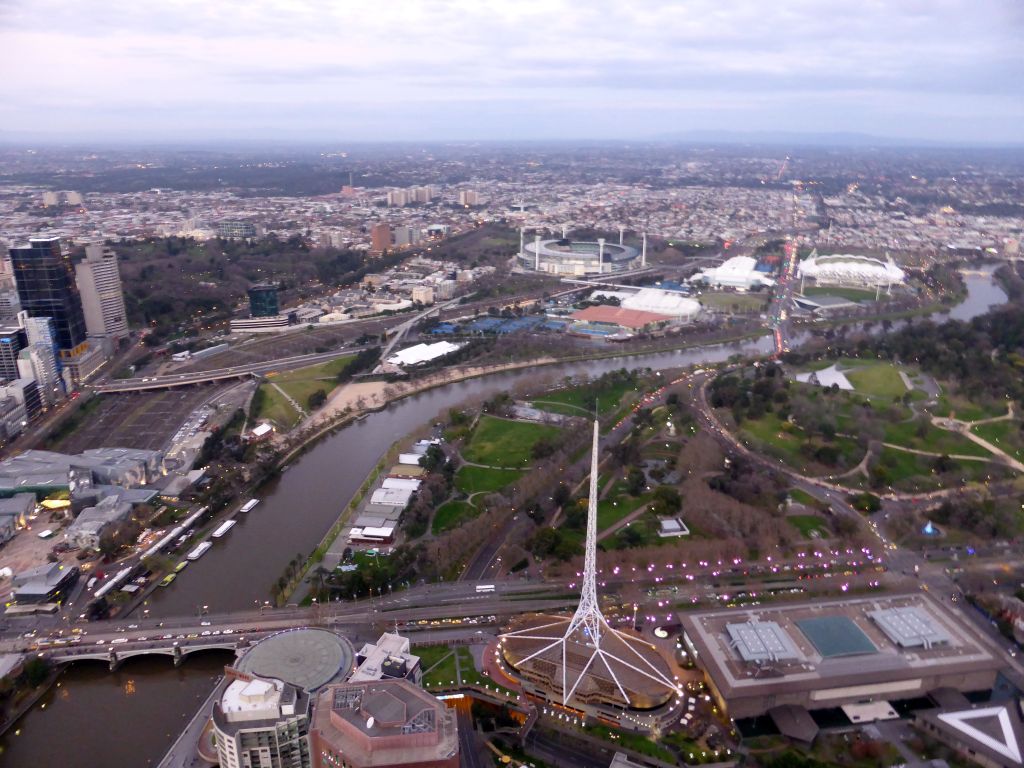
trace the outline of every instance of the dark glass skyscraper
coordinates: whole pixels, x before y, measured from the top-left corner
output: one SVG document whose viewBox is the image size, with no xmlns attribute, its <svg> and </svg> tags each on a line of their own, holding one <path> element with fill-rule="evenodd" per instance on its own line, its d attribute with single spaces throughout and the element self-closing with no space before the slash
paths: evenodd
<svg viewBox="0 0 1024 768">
<path fill-rule="evenodd" d="M 248 291 L 251 313 L 251 317 L 272 317 L 279 314 L 279 308 L 277 290 L 277 286 L 271 283 L 253 285 Z"/>
<path fill-rule="evenodd" d="M 8 382 L 19 378 L 18 361 L 19 352 L 26 347 L 26 338 L 25 331 L 18 327 L 0 327 L 0 381 Z"/>
<path fill-rule="evenodd" d="M 9 252 L 18 294 L 22 308 L 31 317 L 51 317 L 58 347 L 63 356 L 78 354 L 86 340 L 86 328 L 81 299 L 76 285 L 73 267 L 69 256 L 62 254 L 59 238 L 31 238 L 28 246 L 12 247 Z"/>
</svg>

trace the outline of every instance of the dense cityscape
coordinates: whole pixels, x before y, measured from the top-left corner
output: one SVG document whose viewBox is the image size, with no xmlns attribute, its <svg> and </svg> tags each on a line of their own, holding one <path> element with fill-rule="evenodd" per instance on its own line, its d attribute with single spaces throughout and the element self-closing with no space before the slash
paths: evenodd
<svg viewBox="0 0 1024 768">
<path fill-rule="evenodd" d="M 1020 12 L 1010 1 L 820 8 L 796 0 L 626 4 L 497 4 L 487 9 L 413 0 L 341 10 L 307 2 L 83 8 L 26 0 L 5 11 L 0 40 L 15 66 L 0 87 L 0 766 L 296 768 L 660 768 L 705 765 L 751 768 L 1024 768 L 1024 153 L 1019 136 Z"/>
</svg>

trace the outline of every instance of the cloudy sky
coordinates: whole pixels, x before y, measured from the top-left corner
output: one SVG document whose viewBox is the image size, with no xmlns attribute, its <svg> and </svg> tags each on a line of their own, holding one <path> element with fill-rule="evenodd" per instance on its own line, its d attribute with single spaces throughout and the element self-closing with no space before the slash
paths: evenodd
<svg viewBox="0 0 1024 768">
<path fill-rule="evenodd" d="M 69 140 L 331 140 L 656 138 L 696 131 L 860 132 L 880 136 L 967 142 L 1024 142 L 1024 0 L 374 0 L 0 0 L 0 137 Z"/>
</svg>

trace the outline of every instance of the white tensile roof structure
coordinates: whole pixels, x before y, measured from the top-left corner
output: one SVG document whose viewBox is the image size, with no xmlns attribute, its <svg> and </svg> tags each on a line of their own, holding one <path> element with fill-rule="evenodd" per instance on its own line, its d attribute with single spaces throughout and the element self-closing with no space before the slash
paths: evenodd
<svg viewBox="0 0 1024 768">
<path fill-rule="evenodd" d="M 757 262 L 754 258 L 745 256 L 736 256 L 729 259 L 719 266 L 698 272 L 690 278 L 690 283 L 704 281 L 713 286 L 718 286 L 742 288 L 749 288 L 760 285 L 770 286 L 774 284 L 774 280 L 765 274 L 757 271 L 756 266 Z"/>
<path fill-rule="evenodd" d="M 853 391 L 855 388 L 843 372 L 840 371 L 835 364 L 821 370 L 796 374 L 795 378 L 798 382 L 811 384 L 827 388 L 835 385 L 840 389 L 846 391 Z"/>
<path fill-rule="evenodd" d="M 698 301 L 684 296 L 677 292 L 667 291 L 655 288 L 644 288 L 635 293 L 624 291 L 610 291 L 600 290 L 593 292 L 592 297 L 608 296 L 618 298 L 623 308 L 661 314 L 679 318 L 692 318 L 699 314 L 701 307 Z"/>
<path fill-rule="evenodd" d="M 446 341 L 443 341 L 431 344 L 419 344 L 402 350 L 386 359 L 388 363 L 396 365 L 417 365 L 444 356 L 459 349 L 461 345 Z"/>
<path fill-rule="evenodd" d="M 867 256 L 848 254 L 838 254 L 819 256 L 813 254 L 801 262 L 798 268 L 800 277 L 815 279 L 818 284 L 877 286 L 886 286 L 903 283 L 906 278 L 906 273 L 890 259 L 886 261 Z"/>
</svg>

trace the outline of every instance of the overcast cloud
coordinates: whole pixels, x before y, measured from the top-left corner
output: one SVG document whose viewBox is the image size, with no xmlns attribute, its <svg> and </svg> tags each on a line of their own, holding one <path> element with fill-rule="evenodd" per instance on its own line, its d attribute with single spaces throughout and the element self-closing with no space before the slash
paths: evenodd
<svg viewBox="0 0 1024 768">
<path fill-rule="evenodd" d="M 958 142 L 1022 142 L 1024 136 L 1024 4 L 1019 0 L 505 0 L 161 0 L 0 0 L 0 136 L 90 140 L 247 139 L 322 140 L 654 138 L 693 130 L 843 132 Z"/>
</svg>

